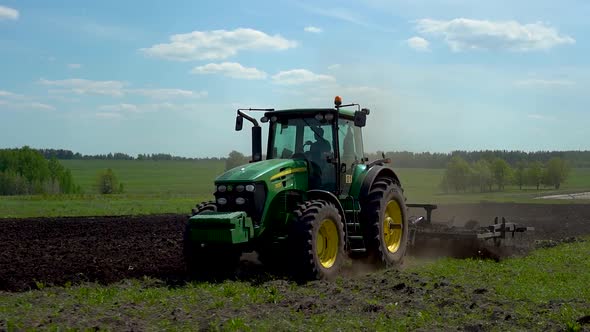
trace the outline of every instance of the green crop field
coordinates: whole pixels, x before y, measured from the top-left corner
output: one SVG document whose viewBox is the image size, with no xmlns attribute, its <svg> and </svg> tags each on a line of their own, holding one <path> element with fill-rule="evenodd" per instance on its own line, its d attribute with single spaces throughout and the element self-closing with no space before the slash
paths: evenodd
<svg viewBox="0 0 590 332">
<path fill-rule="evenodd" d="M 188 213 L 195 204 L 212 198 L 213 189 L 213 179 L 224 171 L 224 161 L 148 161 L 106 160 L 63 160 L 63 164 L 72 171 L 75 182 L 82 187 L 83 194 L 77 195 L 47 196 L 0 196 L 0 217 L 69 216 L 171 213 Z M 568 180 L 560 190 L 543 189 L 538 191 L 533 188 L 522 190 L 509 185 L 504 192 L 478 193 L 442 194 L 438 188 L 444 169 L 423 169 L 407 168 L 397 170 L 409 202 L 456 203 L 466 203 L 483 201 L 541 203 L 564 203 L 568 200 L 539 200 L 534 197 L 557 193 L 590 191 L 590 169 L 573 169 Z M 111 167 L 124 186 L 126 193 L 106 196 L 96 194 L 96 186 L 97 172 Z"/>
<path fill-rule="evenodd" d="M 580 331 L 590 312 L 590 273 L 590 241 L 580 241 L 551 248 L 539 249 L 526 257 L 508 259 L 499 263 L 493 261 L 444 259 L 436 261 L 412 261 L 404 271 L 385 270 L 363 275 L 339 278 L 333 282 L 316 281 L 301 285 L 286 280 L 270 278 L 212 283 L 194 282 L 172 285 L 156 279 L 128 280 L 109 285 L 85 284 L 48 287 L 38 282 L 38 289 L 20 293 L 0 292 L 0 330 L 64 330 L 73 329 L 140 330 L 307 331 L 354 331 L 457 330 Z"/>
</svg>

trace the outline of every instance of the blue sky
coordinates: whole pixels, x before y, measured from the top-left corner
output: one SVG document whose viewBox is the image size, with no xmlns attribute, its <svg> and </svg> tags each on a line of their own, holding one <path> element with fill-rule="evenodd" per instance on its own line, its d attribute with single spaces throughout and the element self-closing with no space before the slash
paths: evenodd
<svg viewBox="0 0 590 332">
<path fill-rule="evenodd" d="M 356 102 L 372 110 L 365 131 L 365 150 L 450 151 L 458 149 L 589 150 L 590 60 L 590 1 L 470 1 L 466 0 L 269 1 L 20 1 L 0 0 L 0 147 L 28 146 L 43 148 L 65 148 L 87 154 L 121 152 L 132 154 L 165 152 L 185 156 L 224 156 L 233 149 L 249 152 L 249 131 L 233 132 L 236 107 L 331 107 L 334 95 L 341 95 L 345 102 Z"/>
</svg>

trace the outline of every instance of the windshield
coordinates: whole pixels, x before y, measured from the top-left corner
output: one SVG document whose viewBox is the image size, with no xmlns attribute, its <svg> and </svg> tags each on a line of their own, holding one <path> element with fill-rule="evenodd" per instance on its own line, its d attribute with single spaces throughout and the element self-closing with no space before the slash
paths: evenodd
<svg viewBox="0 0 590 332">
<path fill-rule="evenodd" d="M 333 153 L 332 121 L 323 120 L 319 121 L 314 117 L 291 117 L 289 118 L 280 118 L 271 124 L 269 136 L 268 159 L 282 158 L 284 159 L 298 157 L 312 159 L 321 158 L 323 154 L 328 154 Z"/>
</svg>

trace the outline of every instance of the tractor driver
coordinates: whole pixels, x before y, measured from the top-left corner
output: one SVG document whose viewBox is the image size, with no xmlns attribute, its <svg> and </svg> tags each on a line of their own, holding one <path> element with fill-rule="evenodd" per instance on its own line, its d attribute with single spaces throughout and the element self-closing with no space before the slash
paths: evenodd
<svg viewBox="0 0 590 332">
<path fill-rule="evenodd" d="M 329 153 L 331 150 L 331 146 L 330 142 L 323 137 L 325 131 L 320 127 L 311 128 L 314 132 L 315 142 L 307 141 L 304 145 L 310 145 L 310 159 L 314 162 L 321 166 L 325 161 L 324 157 L 325 153 Z"/>
</svg>

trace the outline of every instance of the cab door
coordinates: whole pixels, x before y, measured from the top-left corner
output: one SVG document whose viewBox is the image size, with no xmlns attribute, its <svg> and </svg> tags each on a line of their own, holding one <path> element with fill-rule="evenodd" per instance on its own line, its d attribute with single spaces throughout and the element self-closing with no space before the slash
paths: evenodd
<svg viewBox="0 0 590 332">
<path fill-rule="evenodd" d="M 340 192 L 344 195 L 348 195 L 351 186 L 353 181 L 353 174 L 355 166 L 363 162 L 362 132 L 360 127 L 354 126 L 354 121 L 341 118 L 338 124 L 338 131 L 340 163 L 338 170 L 340 178 Z"/>
</svg>

